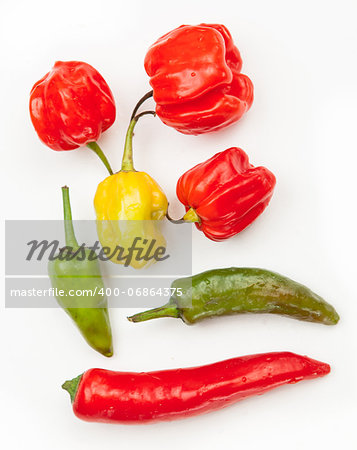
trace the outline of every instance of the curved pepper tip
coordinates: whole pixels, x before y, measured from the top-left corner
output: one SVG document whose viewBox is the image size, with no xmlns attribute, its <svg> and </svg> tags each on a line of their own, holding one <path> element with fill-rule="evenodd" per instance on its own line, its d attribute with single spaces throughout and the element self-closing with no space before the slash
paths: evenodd
<svg viewBox="0 0 357 450">
<path fill-rule="evenodd" d="M 113 348 L 112 339 L 110 339 L 110 342 L 108 342 L 103 345 L 101 345 L 97 343 L 89 343 L 92 347 L 93 348 L 102 355 L 106 357 L 110 357 L 113 356 L 114 352 Z"/>
<path fill-rule="evenodd" d="M 320 363 L 320 367 L 318 373 L 322 376 L 329 374 L 331 372 L 331 368 L 329 364 L 325 363 Z"/>
<path fill-rule="evenodd" d="M 318 377 L 322 377 L 330 373 L 331 369 L 330 365 L 327 363 L 304 356 L 306 367 L 309 371 L 311 375 L 313 378 Z"/>
<path fill-rule="evenodd" d="M 328 315 L 326 315 L 321 322 L 322 323 L 329 326 L 334 325 L 335 325 L 339 322 L 340 318 L 339 314 L 337 312 L 332 305 L 328 305 L 330 306 L 330 310 Z"/>
<path fill-rule="evenodd" d="M 333 312 L 335 313 L 333 318 L 331 322 L 333 322 L 330 324 L 335 325 L 339 322 L 340 318 L 339 314 L 335 311 Z"/>
<path fill-rule="evenodd" d="M 109 350 L 102 352 L 101 352 L 104 356 L 108 357 L 112 357 L 113 355 L 113 349 L 109 349 Z"/>
<path fill-rule="evenodd" d="M 305 355 L 301 355 L 291 352 L 280 352 L 280 354 L 284 355 L 285 362 L 291 361 L 292 365 L 291 368 L 295 370 L 295 375 L 287 382 L 290 384 L 294 384 L 301 381 L 305 379 L 313 379 L 323 377 L 327 375 L 331 372 L 331 368 L 329 364 L 319 360 L 313 359 Z M 296 367 L 300 367 L 296 372 Z"/>
</svg>

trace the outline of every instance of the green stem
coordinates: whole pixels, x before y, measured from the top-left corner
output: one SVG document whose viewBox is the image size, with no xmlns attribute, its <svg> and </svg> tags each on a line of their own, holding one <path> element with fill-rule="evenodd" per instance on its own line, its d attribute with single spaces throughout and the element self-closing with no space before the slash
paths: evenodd
<svg viewBox="0 0 357 450">
<path fill-rule="evenodd" d="M 62 386 L 63 389 L 68 391 L 71 399 L 71 403 L 73 403 L 74 402 L 78 387 L 81 380 L 83 374 L 82 374 L 77 377 L 71 380 L 66 381 Z"/>
<path fill-rule="evenodd" d="M 89 142 L 88 144 L 87 142 L 87 147 L 91 149 L 94 153 L 96 153 L 103 163 L 107 169 L 110 175 L 114 174 L 113 173 L 113 171 L 105 155 L 99 146 L 96 142 Z"/>
<path fill-rule="evenodd" d="M 132 141 L 134 133 L 133 134 L 134 128 L 139 118 L 145 115 L 150 114 L 155 116 L 157 114 L 153 111 L 144 111 L 133 118 L 130 123 L 127 131 L 122 162 L 121 171 L 135 171 L 133 163 L 133 156 Z"/>
<path fill-rule="evenodd" d="M 131 120 L 135 117 L 137 112 L 140 107 L 145 101 L 153 96 L 153 90 L 152 90 L 147 93 L 139 100 L 134 109 L 132 113 Z"/>
<path fill-rule="evenodd" d="M 128 317 L 128 320 L 135 323 L 149 320 L 158 318 L 167 317 L 180 318 L 180 312 L 175 304 L 168 303 L 166 305 L 136 314 L 132 316 Z"/>
<path fill-rule="evenodd" d="M 168 212 L 166 214 L 167 219 L 172 223 L 176 224 L 191 223 L 197 222 L 200 223 L 201 221 L 195 210 L 192 208 L 190 208 L 182 218 L 176 220 L 171 218 Z"/>
<path fill-rule="evenodd" d="M 66 185 L 60 189 L 62 189 L 63 206 L 64 216 L 64 224 L 65 232 L 66 246 L 70 247 L 75 248 L 79 246 L 75 236 L 72 219 L 71 207 L 70 202 L 69 193 L 69 189 Z"/>
</svg>

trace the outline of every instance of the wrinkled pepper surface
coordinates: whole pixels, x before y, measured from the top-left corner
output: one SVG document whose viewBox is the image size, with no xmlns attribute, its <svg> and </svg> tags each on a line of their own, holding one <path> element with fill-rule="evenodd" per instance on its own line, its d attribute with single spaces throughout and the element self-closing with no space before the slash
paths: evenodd
<svg viewBox="0 0 357 450">
<path fill-rule="evenodd" d="M 121 170 L 113 175 L 108 177 L 98 185 L 94 200 L 94 205 L 96 213 L 98 234 L 102 247 L 108 247 L 110 255 L 118 245 L 125 249 L 124 256 L 137 238 L 135 246 L 142 250 L 142 255 L 147 254 L 153 255 L 160 247 L 165 248 L 166 242 L 160 230 L 160 221 L 165 218 L 168 205 L 166 196 L 156 181 L 145 172 L 135 170 L 133 164 L 132 145 L 133 131 L 139 115 L 132 119 L 127 132 Z M 153 264 L 155 259 L 147 260 L 133 257 L 129 265 L 137 269 Z M 114 263 L 125 264 L 125 259 L 118 259 L 119 252 L 109 259 Z"/>
<path fill-rule="evenodd" d="M 340 319 L 335 309 L 322 298 L 303 285 L 277 273 L 257 268 L 234 268 L 214 269 L 189 277 L 178 279 L 173 282 L 171 287 L 175 289 L 174 294 L 167 305 L 130 316 L 129 320 L 133 322 L 139 322 L 162 317 L 168 317 L 181 318 L 186 324 L 192 324 L 211 317 L 247 313 L 266 313 L 282 315 L 301 320 L 329 325 L 335 325 Z"/>
<path fill-rule="evenodd" d="M 201 24 L 197 26 L 183 25 L 171 31 L 160 38 L 150 47 L 146 55 L 144 64 L 152 86 L 154 99 L 156 103 L 156 112 L 160 119 L 166 124 L 185 134 L 199 134 L 219 130 L 239 120 L 250 107 L 253 101 L 253 85 L 250 79 L 245 75 L 241 74 L 242 60 L 239 51 L 233 42 L 231 34 L 224 25 L 214 24 Z"/>
<path fill-rule="evenodd" d="M 29 106 L 32 123 L 41 141 L 53 150 L 60 151 L 72 150 L 86 145 L 94 151 L 100 157 L 110 173 L 112 173 L 109 163 L 96 142 L 100 138 L 101 134 L 113 124 L 116 114 L 115 102 L 111 91 L 105 80 L 96 69 L 86 63 L 77 61 L 57 61 L 51 70 L 33 86 L 30 95 L 30 102 Z"/>
<path fill-rule="evenodd" d="M 62 188 L 64 212 L 64 219 L 67 255 L 72 256 L 68 258 L 56 258 L 48 263 L 48 271 L 53 288 L 57 288 L 58 292 L 62 290 L 64 294 L 56 297 L 59 304 L 73 320 L 86 341 L 94 349 L 104 355 L 109 357 L 113 355 L 112 336 L 107 306 L 107 298 L 103 294 L 105 287 L 102 279 L 98 260 L 93 258 L 93 251 L 88 248 L 84 248 L 84 254 L 78 250 L 79 246 L 74 233 L 69 196 L 69 190 L 66 186 Z M 83 291 L 92 293 L 90 295 L 83 296 Z"/>
<path fill-rule="evenodd" d="M 324 376 L 330 372 L 330 365 L 300 355 L 287 352 L 275 352 L 234 358 L 208 365 L 197 367 L 137 373 L 131 372 L 117 372 L 100 369 L 91 369 L 74 379 L 64 383 L 62 387 L 70 393 L 75 415 L 84 421 L 91 421 L 128 424 L 133 423 L 140 424 L 150 422 L 175 420 L 209 412 L 223 408 L 248 397 L 259 395 L 284 384 L 294 384 L 300 381 Z"/>
<path fill-rule="evenodd" d="M 249 163 L 248 155 L 240 148 L 233 147 L 215 155 L 208 160 L 190 169 L 179 178 L 176 189 L 178 198 L 184 205 L 187 212 L 182 220 L 195 222 L 197 228 L 203 232 L 210 240 L 219 241 L 229 238 L 240 232 L 253 222 L 264 210 L 270 202 L 276 182 L 275 175 L 264 167 L 255 167 Z"/>
</svg>

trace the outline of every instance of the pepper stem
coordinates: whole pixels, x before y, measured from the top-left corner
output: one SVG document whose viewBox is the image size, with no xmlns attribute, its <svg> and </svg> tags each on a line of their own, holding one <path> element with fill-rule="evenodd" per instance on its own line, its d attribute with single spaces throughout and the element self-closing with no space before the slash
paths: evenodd
<svg viewBox="0 0 357 450">
<path fill-rule="evenodd" d="M 71 208 L 69 194 L 69 189 L 67 186 L 63 186 L 62 189 L 63 206 L 64 216 L 64 222 L 65 234 L 66 246 L 74 248 L 78 247 L 78 243 L 76 239 L 73 226 Z"/>
<path fill-rule="evenodd" d="M 201 221 L 195 210 L 192 208 L 191 207 L 181 219 L 172 219 L 168 213 L 167 211 L 166 215 L 167 219 L 172 223 L 176 224 L 191 223 L 196 222 L 200 223 Z"/>
<path fill-rule="evenodd" d="M 130 123 L 127 131 L 122 162 L 121 171 L 135 171 L 133 163 L 133 156 L 132 141 L 134 133 L 133 134 L 134 128 L 139 118 L 145 115 L 150 114 L 155 116 L 157 114 L 153 111 L 144 111 L 133 118 Z"/>
<path fill-rule="evenodd" d="M 113 171 L 110 165 L 110 164 L 102 150 L 96 142 L 90 142 L 85 145 L 89 148 L 96 154 L 97 154 L 100 159 L 103 163 L 107 169 L 110 175 L 114 174 L 113 173 Z"/>
<path fill-rule="evenodd" d="M 82 374 L 77 377 L 71 380 L 69 380 L 62 384 L 62 388 L 67 391 L 68 391 L 69 394 L 71 399 L 71 402 L 73 405 L 79 384 L 83 375 L 84 374 Z"/>
<path fill-rule="evenodd" d="M 137 112 L 140 107 L 145 101 L 153 96 L 153 90 L 152 90 L 147 93 L 139 100 L 134 109 L 132 113 L 131 120 L 135 117 Z"/>
<path fill-rule="evenodd" d="M 168 303 L 166 305 L 136 314 L 126 318 L 130 321 L 136 323 L 158 318 L 167 317 L 180 318 L 180 312 L 175 304 Z"/>
</svg>

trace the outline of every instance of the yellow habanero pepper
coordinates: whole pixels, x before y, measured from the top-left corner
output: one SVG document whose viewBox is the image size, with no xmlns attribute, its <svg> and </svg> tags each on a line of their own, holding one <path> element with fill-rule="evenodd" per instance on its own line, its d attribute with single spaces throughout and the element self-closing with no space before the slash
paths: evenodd
<svg viewBox="0 0 357 450">
<path fill-rule="evenodd" d="M 147 112 L 133 118 L 127 132 L 121 170 L 103 180 L 98 186 L 94 200 L 94 204 L 97 220 L 97 231 L 102 247 L 107 247 L 110 255 L 110 260 L 115 263 L 129 265 L 138 269 L 153 263 L 165 253 L 166 242 L 160 230 L 160 221 L 165 218 L 168 206 L 167 198 L 158 184 L 147 173 L 135 170 L 133 166 L 132 143 L 133 131 L 139 117 Z M 129 262 L 125 256 L 129 254 L 134 245 L 135 249 Z M 120 250 L 118 246 L 125 250 L 119 255 Z"/>
</svg>

